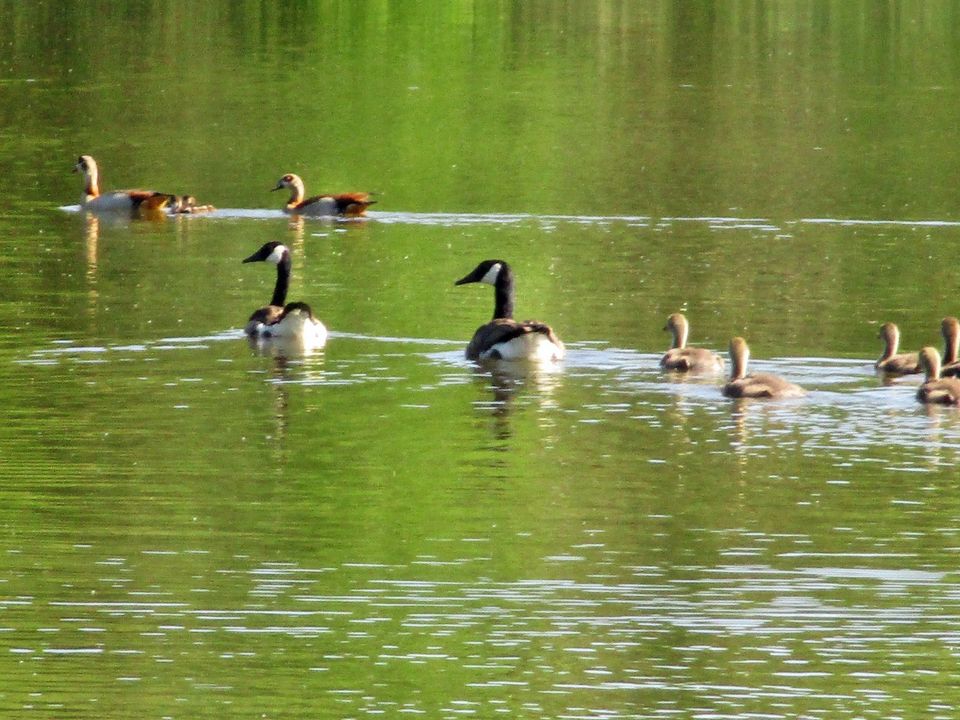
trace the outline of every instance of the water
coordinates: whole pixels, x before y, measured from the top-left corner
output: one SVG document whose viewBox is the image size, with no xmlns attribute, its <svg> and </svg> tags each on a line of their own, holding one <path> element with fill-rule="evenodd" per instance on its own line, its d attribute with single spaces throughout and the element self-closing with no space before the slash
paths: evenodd
<svg viewBox="0 0 960 720">
<path fill-rule="evenodd" d="M 898 322 L 906 349 L 940 344 L 939 319 L 957 313 L 953 249 L 960 233 L 952 185 L 957 55 L 952 6 L 843 3 L 707 6 L 664 3 L 499 3 L 443 8 L 326 2 L 288 7 L 121 5 L 106 14 L 86 5 L 0 3 L 0 149 L 0 274 L 5 332 L 0 337 L 0 558 L 0 714 L 76 717 L 199 717 L 836 718 L 956 716 L 959 414 L 915 402 L 916 376 L 885 383 L 873 374 L 880 322 Z M 480 369 L 462 358 L 467 339 L 493 308 L 490 288 L 452 284 L 486 257 L 507 258 L 517 271 L 517 315 L 550 321 L 568 345 L 568 360 L 554 370 Z M 722 350 L 734 334 L 749 339 L 754 369 L 781 373 L 810 391 L 803 400 L 733 403 L 720 395 L 721 378 L 686 378 L 660 372 L 667 314 L 686 312 L 695 344 Z M 240 328 L 272 291 L 273 269 L 239 262 L 269 239 L 293 249 L 292 299 L 308 300 L 333 333 L 325 349 L 301 356 L 248 344 Z M 71 164 L 85 151 L 99 159 L 105 188 L 141 185 L 194 194 L 217 212 L 152 221 L 88 216 L 75 207 L 80 188 Z M 377 190 L 378 203 L 364 222 L 288 219 L 270 189 L 285 171 L 302 174 L 309 190 Z"/>
</svg>

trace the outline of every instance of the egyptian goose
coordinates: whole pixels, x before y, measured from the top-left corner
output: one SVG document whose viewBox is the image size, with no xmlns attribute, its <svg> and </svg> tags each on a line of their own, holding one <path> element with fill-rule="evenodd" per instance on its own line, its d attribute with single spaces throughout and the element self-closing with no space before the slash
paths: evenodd
<svg viewBox="0 0 960 720">
<path fill-rule="evenodd" d="M 176 195 L 147 190 L 121 190 L 101 194 L 99 187 L 99 173 L 97 163 L 91 155 L 81 155 L 74 167 L 74 172 L 82 172 L 84 180 L 84 192 L 81 198 L 81 205 L 84 209 L 95 212 L 134 212 L 138 211 L 147 212 L 161 211 L 177 201 Z"/>
<path fill-rule="evenodd" d="M 278 180 L 273 192 L 285 188 L 290 190 L 290 197 L 284 207 L 284 211 L 291 214 L 299 214 L 311 216 L 342 217 L 359 217 L 365 215 L 367 207 L 377 202 L 369 199 L 369 193 L 362 192 L 335 194 L 323 194 L 310 197 L 305 199 L 305 188 L 302 180 L 297 174 L 286 174 Z"/>
</svg>

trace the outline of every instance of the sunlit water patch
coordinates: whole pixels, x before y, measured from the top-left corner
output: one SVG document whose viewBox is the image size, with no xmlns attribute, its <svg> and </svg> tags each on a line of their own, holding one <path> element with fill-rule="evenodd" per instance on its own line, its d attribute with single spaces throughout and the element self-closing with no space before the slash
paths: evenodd
<svg viewBox="0 0 960 720">
<path fill-rule="evenodd" d="M 707 415 L 715 426 L 711 432 L 727 434 L 740 449 L 763 453 L 788 441 L 811 455 L 839 452 L 838 463 L 875 462 L 877 450 L 902 449 L 904 457 L 884 462 L 920 469 L 940 468 L 956 459 L 960 450 L 960 416 L 954 408 L 924 407 L 914 398 L 921 376 L 904 377 L 884 386 L 868 360 L 817 358 L 786 358 L 753 361 L 753 370 L 780 373 L 808 390 L 807 397 L 782 401 L 731 401 L 720 394 L 725 375 L 696 376 L 661 371 L 658 354 L 608 347 L 600 343 L 572 343 L 564 362 L 545 366 L 506 362 L 480 365 L 464 360 L 461 342 L 440 339 L 373 336 L 351 333 L 333 333 L 327 347 L 302 356 L 285 354 L 269 342 L 250 345 L 238 329 L 206 336 L 170 337 L 148 342 L 85 346 L 62 340 L 13 360 L 17 365 L 37 367 L 106 365 L 139 361 L 144 368 L 134 376 L 143 381 L 154 373 L 171 374 L 171 368 L 155 359 L 169 353 L 193 358 L 186 364 L 209 382 L 221 374 L 216 366 L 226 367 L 222 351 L 229 344 L 231 374 L 246 345 L 252 354 L 275 358 L 271 367 L 250 368 L 268 383 L 292 386 L 404 385 L 404 405 L 427 407 L 440 399 L 436 394 L 479 382 L 487 385 L 490 394 L 477 400 L 481 407 L 502 408 L 520 398 L 521 402 L 538 401 L 567 422 L 602 424 L 635 422 L 665 428 L 682 416 Z M 186 382 L 183 372 L 174 372 L 177 384 Z"/>
<path fill-rule="evenodd" d="M 805 218 L 797 221 L 801 223 L 816 225 L 868 226 L 912 227 L 922 228 L 937 227 L 951 228 L 960 226 L 960 222 L 949 220 L 939 220 L 935 219 L 921 220 L 881 219 L 835 218 Z"/>
<path fill-rule="evenodd" d="M 188 708 L 223 704 L 260 690 L 255 670 L 266 665 L 283 668 L 303 694 L 320 701 L 336 698 L 344 713 L 397 712 L 400 703 L 412 714 L 474 716 L 538 714 L 550 717 L 654 717 L 690 715 L 787 718 L 829 712 L 830 717 L 860 717 L 865 709 L 897 715 L 903 689 L 921 671 L 929 684 L 947 683 L 951 668 L 931 658 L 956 651 L 959 642 L 948 607 L 954 606 L 955 572 L 911 570 L 909 552 L 874 553 L 860 570 L 832 564 L 851 556 L 816 557 L 792 550 L 811 541 L 804 535 L 693 531 L 691 543 L 725 540 L 730 550 L 718 563 L 671 567 L 647 562 L 600 531 L 587 529 L 565 546 L 544 547 L 522 532 L 515 540 L 530 553 L 527 571 L 510 579 L 497 571 L 490 537 L 436 536 L 425 541 L 434 550 L 388 564 L 356 550 L 318 563 L 224 555 L 199 546 L 184 552 L 149 547 L 134 555 L 106 554 L 95 543 L 68 548 L 53 562 L 55 573 L 67 566 L 85 588 L 47 586 L 3 600 L 2 643 L 19 662 L 12 675 L 24 681 L 29 673 L 99 678 L 77 682 L 78 694 L 98 706 L 133 682 L 142 695 L 176 687 L 177 706 Z M 4 698 L 9 707 L 51 707 L 58 695 L 26 693 L 27 687 Z M 430 691 L 414 685 L 399 693 L 381 681 L 413 671 L 431 674 Z M 663 518 L 641 518 L 641 533 L 659 527 Z M 32 561 L 30 551 L 12 556 L 14 568 Z M 191 578 L 185 588 L 166 580 L 184 572 Z M 85 671 L 109 665 L 109 677 Z M 239 683 L 237 672 L 251 673 L 249 682 Z"/>
<path fill-rule="evenodd" d="M 499 213 L 416 212 L 381 210 L 369 210 L 364 217 L 343 217 L 291 215 L 281 209 L 267 208 L 217 208 L 211 211 L 198 213 L 159 215 L 156 219 L 188 221 L 205 219 L 294 220 L 320 225 L 346 225 L 375 222 L 387 225 L 418 225 L 454 228 L 476 226 L 516 226 L 529 225 L 548 230 L 562 224 L 603 227 L 613 225 L 661 230 L 666 230 L 676 226 L 699 224 L 715 231 L 740 231 L 757 232 L 781 239 L 791 237 L 791 228 L 798 225 L 855 227 L 952 228 L 960 227 L 960 222 L 943 219 L 919 219 L 915 220 L 858 218 L 800 218 L 777 221 L 761 217 L 715 216 L 674 216 L 567 214 Z M 130 221 L 129 215 L 122 213 L 101 213 L 96 216 L 105 223 Z M 81 213 L 85 210 L 79 205 L 64 205 L 59 209 L 68 213 Z"/>
</svg>

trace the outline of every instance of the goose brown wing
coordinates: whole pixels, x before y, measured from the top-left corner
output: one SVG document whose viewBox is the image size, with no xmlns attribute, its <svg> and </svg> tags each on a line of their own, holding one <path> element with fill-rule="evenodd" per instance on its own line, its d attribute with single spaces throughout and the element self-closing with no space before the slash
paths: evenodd
<svg viewBox="0 0 960 720">
<path fill-rule="evenodd" d="M 369 193 L 358 192 L 356 193 L 328 194 L 320 194 L 305 199 L 298 203 L 296 207 L 301 208 L 305 208 L 317 202 L 326 200 L 334 203 L 337 213 L 345 215 L 356 214 L 360 214 L 370 205 L 376 202 L 369 199 Z"/>
<path fill-rule="evenodd" d="M 261 323 L 265 325 L 269 325 L 278 322 L 284 312 L 284 308 L 272 305 L 268 305 L 255 310 L 248 319 L 248 325 L 251 323 Z"/>
<path fill-rule="evenodd" d="M 918 399 L 922 402 L 934 404 L 956 405 L 960 403 L 960 381 L 951 377 L 952 378 L 939 379 L 926 382 L 919 388 L 917 395 Z"/>
<path fill-rule="evenodd" d="M 560 342 L 550 326 L 536 321 L 527 321 L 521 322 L 511 319 L 496 319 L 478 328 L 467 349 L 467 358 L 476 360 L 480 355 L 496 345 L 508 342 L 523 335 L 534 332 L 544 334 L 555 344 L 559 346 Z"/>
<path fill-rule="evenodd" d="M 661 357 L 660 364 L 662 368 L 683 371 L 701 371 L 720 370 L 723 366 L 723 361 L 711 351 L 704 348 L 690 347 L 683 348 L 673 348 L 669 350 Z"/>
<path fill-rule="evenodd" d="M 175 202 L 177 198 L 173 195 L 153 191 L 139 190 L 129 190 L 127 192 L 135 208 L 146 210 L 156 210 L 161 209 Z"/>
<path fill-rule="evenodd" d="M 561 345 L 562 344 L 558 337 L 550 326 L 544 323 L 533 321 L 524 321 L 521 325 L 525 327 L 525 332 L 534 332 L 546 335 L 551 342 L 557 345 Z"/>
</svg>

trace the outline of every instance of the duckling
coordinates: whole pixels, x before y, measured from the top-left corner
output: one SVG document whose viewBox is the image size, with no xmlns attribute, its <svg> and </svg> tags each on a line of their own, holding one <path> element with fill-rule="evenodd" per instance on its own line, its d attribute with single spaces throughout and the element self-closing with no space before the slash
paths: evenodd
<svg viewBox="0 0 960 720">
<path fill-rule="evenodd" d="M 292 265 L 291 254 L 287 247 L 275 240 L 264 244 L 257 252 L 242 260 L 243 263 L 263 261 L 277 265 L 277 277 L 270 304 L 254 311 L 249 318 L 244 331 L 248 336 L 266 338 L 274 337 L 291 338 L 301 338 L 317 345 L 323 344 L 327 336 L 327 329 L 313 314 L 311 308 L 306 303 L 294 302 L 285 305 Z"/>
<path fill-rule="evenodd" d="M 279 179 L 273 191 L 289 188 L 291 195 L 284 207 L 286 213 L 316 216 L 341 217 L 359 217 L 365 215 L 368 207 L 377 201 L 370 200 L 370 193 L 358 192 L 335 194 L 323 194 L 304 199 L 305 187 L 301 178 L 297 175 L 288 173 Z"/>
<path fill-rule="evenodd" d="M 729 352 L 731 364 L 731 372 L 730 381 L 723 386 L 722 391 L 725 396 L 733 398 L 780 398 L 799 397 L 805 395 L 805 391 L 799 386 L 791 383 L 779 376 L 767 373 L 747 374 L 747 366 L 749 358 L 749 348 L 745 340 L 741 337 L 735 337 L 730 341 Z"/>
<path fill-rule="evenodd" d="M 175 202 L 175 195 L 148 190 L 122 190 L 101 194 L 98 183 L 99 173 L 97 163 L 91 155 L 80 155 L 73 171 L 82 173 L 84 178 L 84 193 L 81 198 L 81 205 L 84 209 L 96 212 L 117 212 L 121 211 L 136 212 L 153 212 L 163 210 Z"/>
<path fill-rule="evenodd" d="M 671 347 L 661 358 L 660 364 L 662 368 L 686 372 L 703 373 L 723 371 L 724 366 L 723 358 L 717 354 L 704 348 L 688 347 L 686 343 L 689 331 L 689 327 L 686 317 L 681 313 L 673 313 L 668 317 L 667 322 L 663 329 L 671 331 L 673 339 Z"/>
<path fill-rule="evenodd" d="M 562 359 L 565 353 L 565 347 L 549 325 L 534 321 L 518 321 L 513 319 L 514 299 L 514 281 L 511 267 L 504 260 L 484 260 L 471 273 L 455 282 L 456 286 L 478 282 L 493 285 L 495 290 L 495 306 L 493 319 L 477 329 L 465 352 L 468 360 L 510 360 L 555 361 Z"/>
<path fill-rule="evenodd" d="M 909 353 L 897 354 L 900 337 L 899 328 L 893 322 L 886 322 L 881 326 L 878 337 L 884 340 L 885 345 L 884 352 L 875 364 L 876 369 L 884 373 L 900 375 L 920 373 L 919 358 L 917 353 Z"/>
<path fill-rule="evenodd" d="M 917 398 L 919 402 L 929 404 L 960 405 L 960 379 L 954 378 L 941 378 L 941 360 L 938 352 L 935 348 L 928 346 L 921 349 L 919 356 L 919 361 L 927 378 L 917 391 Z"/>
<path fill-rule="evenodd" d="M 941 321 L 941 333 L 944 339 L 944 353 L 940 370 L 941 377 L 960 376 L 960 322 L 956 317 L 948 316 Z"/>
<path fill-rule="evenodd" d="M 212 205 L 208 204 L 202 205 L 198 205 L 195 197 L 191 195 L 185 195 L 181 196 L 174 196 L 174 200 L 169 207 L 170 214 L 195 214 L 215 211 L 217 209 Z"/>
</svg>

